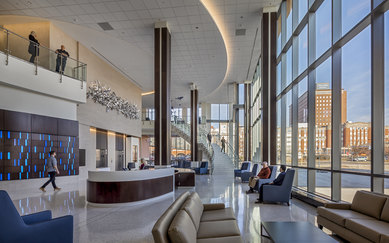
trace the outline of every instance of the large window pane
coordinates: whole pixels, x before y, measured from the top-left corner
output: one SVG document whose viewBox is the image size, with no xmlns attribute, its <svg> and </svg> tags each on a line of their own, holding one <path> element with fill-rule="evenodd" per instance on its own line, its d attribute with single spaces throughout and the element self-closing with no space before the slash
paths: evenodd
<svg viewBox="0 0 389 243">
<path fill-rule="evenodd" d="M 277 66 L 276 80 L 277 84 L 276 85 L 277 91 L 277 95 L 280 94 L 281 90 L 282 92 L 281 87 L 281 68 L 282 62 L 280 62 Z"/>
<path fill-rule="evenodd" d="M 287 165 L 291 165 L 292 157 L 292 90 L 290 90 L 286 95 L 286 163 Z"/>
<path fill-rule="evenodd" d="M 384 138 L 385 152 L 384 156 L 385 164 L 385 173 L 389 173 L 389 12 L 386 12 L 384 17 L 385 17 L 385 49 L 385 140 Z"/>
<path fill-rule="evenodd" d="M 286 13 L 286 40 L 288 40 L 292 34 L 292 18 L 293 20 L 292 14 L 292 10 L 293 0 L 287 0 L 286 3 L 287 10 Z"/>
<path fill-rule="evenodd" d="M 295 186 L 305 191 L 307 191 L 307 169 L 296 168 L 295 170 L 294 185 Z"/>
<path fill-rule="evenodd" d="M 316 185 L 315 192 L 324 196 L 328 198 L 331 198 L 331 172 L 325 171 L 316 171 L 316 175 L 315 177 L 316 181 Z"/>
<path fill-rule="evenodd" d="M 330 48 L 331 44 L 331 28 L 332 30 L 331 21 L 331 6 L 332 0 L 324 0 L 324 1 L 316 12 L 316 58 L 320 57 L 324 52 Z"/>
<path fill-rule="evenodd" d="M 228 120 L 229 118 L 228 106 L 230 105 L 226 104 L 220 104 L 220 115 L 219 120 Z"/>
<path fill-rule="evenodd" d="M 360 21 L 370 12 L 371 2 L 371 0 L 342 0 L 342 34 L 346 33 L 351 29 Z"/>
<path fill-rule="evenodd" d="M 307 166 L 307 152 L 308 124 L 308 91 L 307 80 L 305 77 L 298 85 L 298 165 L 301 166 Z"/>
<path fill-rule="evenodd" d="M 351 202 L 357 190 L 365 190 L 370 191 L 371 185 L 371 181 L 369 176 L 364 176 L 349 174 L 343 174 L 345 173 L 341 174 L 341 199 L 342 201 Z"/>
<path fill-rule="evenodd" d="M 304 29 L 303 29 L 298 37 L 298 74 L 300 74 L 307 68 L 308 60 L 308 38 L 307 27 L 306 25 Z"/>
<path fill-rule="evenodd" d="M 307 12 L 308 8 L 308 0 L 298 0 L 298 23 L 300 22 Z"/>
<path fill-rule="evenodd" d="M 281 44 L 282 34 L 282 30 L 281 32 L 282 27 L 281 14 L 277 20 L 277 41 L 276 45 L 277 49 L 277 57 L 281 52 Z"/>
<path fill-rule="evenodd" d="M 277 103 L 277 137 L 277 164 L 280 164 L 281 162 L 281 100 L 278 100 Z"/>
<path fill-rule="evenodd" d="M 239 85 L 239 90 L 238 88 L 239 94 L 238 93 L 239 100 L 239 104 L 244 104 L 244 94 L 245 96 L 244 89 L 244 84 L 239 84 L 238 87 Z"/>
<path fill-rule="evenodd" d="M 289 49 L 286 54 L 286 86 L 288 86 L 292 81 L 292 48 L 289 48 Z"/>
<path fill-rule="evenodd" d="M 343 137 L 342 152 L 342 169 L 350 169 L 365 172 L 370 172 L 370 168 L 371 130 L 371 35 L 369 26 L 354 38 L 342 48 L 342 110 L 342 133 Z"/>
<path fill-rule="evenodd" d="M 219 120 L 219 115 L 220 113 L 219 108 L 219 104 L 211 104 L 211 119 L 214 120 Z"/>
<path fill-rule="evenodd" d="M 316 70 L 316 80 L 315 103 L 315 114 L 316 134 L 315 138 L 316 142 L 316 167 L 331 169 L 331 137 L 332 101 L 331 78 L 332 80 L 331 64 L 332 62 L 330 57 L 325 62 L 320 65 Z"/>
</svg>

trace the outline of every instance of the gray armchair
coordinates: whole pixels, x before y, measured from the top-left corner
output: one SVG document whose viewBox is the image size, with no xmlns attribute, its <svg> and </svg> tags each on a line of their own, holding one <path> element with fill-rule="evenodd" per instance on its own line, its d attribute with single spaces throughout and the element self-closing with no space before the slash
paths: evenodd
<svg viewBox="0 0 389 243">
<path fill-rule="evenodd" d="M 259 179 L 256 184 L 254 188 L 254 190 L 258 191 L 259 193 L 259 190 L 262 184 L 270 183 L 271 182 L 275 180 L 278 168 L 277 166 L 269 166 L 271 173 L 270 177 L 267 179 Z"/>
<path fill-rule="evenodd" d="M 291 190 L 292 188 L 295 171 L 296 170 L 290 169 L 289 168 L 286 172 L 285 177 L 282 183 L 283 184 L 278 186 L 276 185 L 263 185 L 263 193 L 262 197 L 264 202 L 276 202 L 287 203 L 288 207 L 290 204 Z"/>
<path fill-rule="evenodd" d="M 242 172 L 249 172 L 250 170 L 250 168 L 251 162 L 247 161 L 244 161 L 241 165 L 241 169 L 235 169 L 234 172 L 234 178 L 239 177 L 241 176 Z"/>
<path fill-rule="evenodd" d="M 251 172 L 248 171 L 242 172 L 240 178 L 241 176 L 241 181 L 244 182 L 248 182 L 250 177 L 255 176 L 258 174 L 258 169 L 259 165 L 258 164 L 254 164 Z"/>
</svg>

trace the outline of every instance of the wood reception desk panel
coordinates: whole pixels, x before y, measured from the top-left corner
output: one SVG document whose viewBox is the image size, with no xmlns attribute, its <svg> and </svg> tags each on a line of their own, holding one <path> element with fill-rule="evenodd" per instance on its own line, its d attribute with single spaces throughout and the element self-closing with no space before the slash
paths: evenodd
<svg viewBox="0 0 389 243">
<path fill-rule="evenodd" d="M 93 203 L 104 204 L 127 203 L 135 202 L 149 199 L 173 192 L 174 188 L 174 169 L 167 168 L 167 169 L 146 170 L 132 171 L 88 171 L 87 192 L 87 201 Z"/>
</svg>

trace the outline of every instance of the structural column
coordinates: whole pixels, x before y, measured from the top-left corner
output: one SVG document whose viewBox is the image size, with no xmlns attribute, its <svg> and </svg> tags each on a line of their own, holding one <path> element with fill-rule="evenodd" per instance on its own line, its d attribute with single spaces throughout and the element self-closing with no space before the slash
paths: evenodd
<svg viewBox="0 0 389 243">
<path fill-rule="evenodd" d="M 154 37 L 155 56 L 154 62 L 155 98 L 154 102 L 155 106 L 155 127 L 154 131 L 155 141 L 155 165 L 169 165 L 171 156 L 171 114 L 170 91 L 171 63 L 171 36 L 166 22 L 159 22 L 155 24 Z"/>
<path fill-rule="evenodd" d="M 276 30 L 277 12 L 266 12 L 263 13 L 261 30 L 262 29 L 261 41 L 262 45 L 262 52 L 261 65 L 263 85 L 262 88 L 262 96 L 263 112 L 261 117 L 262 121 L 262 142 L 261 144 L 263 161 L 269 161 L 272 165 L 276 163 L 277 140 L 276 107 Z"/>
<path fill-rule="evenodd" d="M 197 140 L 198 134 L 198 123 L 199 117 L 198 112 L 199 108 L 198 97 L 198 92 L 197 88 L 193 85 L 192 84 L 191 93 L 191 143 L 191 160 L 194 161 L 198 161 L 198 138 Z"/>
</svg>

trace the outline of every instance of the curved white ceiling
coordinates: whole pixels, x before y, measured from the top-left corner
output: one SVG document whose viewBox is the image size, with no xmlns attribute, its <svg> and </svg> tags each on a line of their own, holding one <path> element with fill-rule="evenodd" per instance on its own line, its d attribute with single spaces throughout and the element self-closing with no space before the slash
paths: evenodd
<svg viewBox="0 0 389 243">
<path fill-rule="evenodd" d="M 221 87 L 231 82 L 243 82 L 256 64 L 251 60 L 259 58 L 259 50 L 254 41 L 259 35 L 255 34 L 260 23 L 260 12 L 263 7 L 278 4 L 281 0 L 203 0 L 201 4 L 198 0 L 49 0 L 1 0 L 0 5 L 0 15 L 8 14 L 40 17 L 49 19 L 67 33 L 88 47 L 94 49 L 123 73 L 140 85 L 144 91 L 152 91 L 154 85 L 153 68 L 154 54 L 153 37 L 154 23 L 160 21 L 167 21 L 172 34 L 172 53 L 171 94 L 173 102 L 175 97 L 184 96 L 184 101 L 172 103 L 176 106 L 180 104 L 184 106 L 188 104 L 190 95 L 189 85 L 194 82 L 199 88 L 199 98 L 202 103 L 216 100 L 221 103 L 229 102 Z M 104 31 L 97 25 L 101 22 L 109 22 L 115 30 Z M 246 29 L 246 34 L 242 36 L 235 36 L 235 29 Z M 152 95 L 144 98 L 145 106 L 151 105 Z"/>
</svg>

